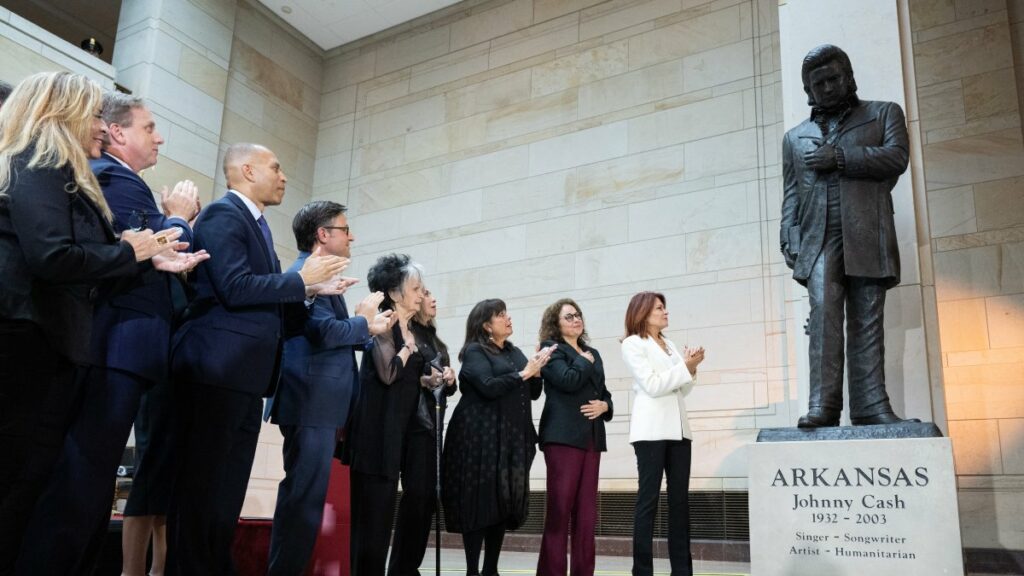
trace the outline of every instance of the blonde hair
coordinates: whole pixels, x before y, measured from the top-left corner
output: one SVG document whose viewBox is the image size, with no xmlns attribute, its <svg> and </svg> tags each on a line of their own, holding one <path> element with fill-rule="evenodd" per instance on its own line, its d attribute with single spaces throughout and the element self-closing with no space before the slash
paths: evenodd
<svg viewBox="0 0 1024 576">
<path fill-rule="evenodd" d="M 0 195 L 6 195 L 11 183 L 13 157 L 35 146 L 26 168 L 62 168 L 69 165 L 73 173 L 74 183 L 64 187 L 67 193 L 82 192 L 97 206 L 109 221 L 112 217 L 110 209 L 90 168 L 87 147 L 93 136 L 93 122 L 102 105 L 102 90 L 98 84 L 82 75 L 65 72 L 45 72 L 31 75 L 17 85 L 9 98 L 0 109 Z"/>
</svg>

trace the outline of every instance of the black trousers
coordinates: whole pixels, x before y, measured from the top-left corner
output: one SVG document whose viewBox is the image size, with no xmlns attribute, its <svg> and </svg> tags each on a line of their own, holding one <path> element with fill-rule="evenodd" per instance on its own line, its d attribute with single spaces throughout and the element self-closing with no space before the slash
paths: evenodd
<svg viewBox="0 0 1024 576">
<path fill-rule="evenodd" d="M 807 284 L 810 306 L 809 333 L 809 408 L 838 416 L 843 407 L 844 341 L 844 319 L 846 327 L 845 347 L 850 395 L 850 416 L 854 418 L 874 416 L 892 411 L 885 387 L 884 362 L 884 309 L 887 289 L 881 279 L 849 276 L 845 273 L 839 187 L 830 185 L 827 190 L 828 197 L 826 229 L 822 248 L 812 268 Z"/>
<path fill-rule="evenodd" d="M 668 541 L 671 576 L 692 576 L 693 572 L 690 548 L 690 534 L 688 500 L 688 493 L 691 457 L 691 440 L 638 441 L 633 443 L 638 469 L 638 487 L 637 500 L 634 517 L 633 554 L 632 576 L 653 576 L 653 535 L 656 510 L 663 476 L 667 477 L 667 485 L 669 512 L 669 526 Z"/>
<path fill-rule="evenodd" d="M 351 529 L 350 542 L 351 576 L 384 576 L 386 560 L 392 525 L 392 512 L 397 490 L 397 480 L 381 475 L 366 474 L 352 469 L 350 475 Z"/>
<path fill-rule="evenodd" d="M 75 371 L 71 363 L 50 346 L 37 325 L 31 322 L 0 320 L 0 570 L 2 576 L 13 575 L 16 560 L 32 511 L 50 476 L 58 458 L 77 395 L 77 384 Z"/>
<path fill-rule="evenodd" d="M 58 463 L 32 515 L 17 565 L 18 574 L 29 576 L 37 574 L 78 576 L 92 573 L 108 530 L 116 473 L 143 393 L 151 383 L 147 380 L 126 372 L 98 367 L 82 367 L 80 398 L 76 404 Z"/>
<path fill-rule="evenodd" d="M 394 532 L 387 576 L 420 576 L 419 568 L 423 561 L 435 511 L 436 495 L 436 454 L 435 437 L 432 431 L 418 430 L 407 435 L 401 470 L 402 495 L 399 504 L 397 523 Z"/>
<path fill-rule="evenodd" d="M 179 437 L 180 461 L 168 518 L 168 573 L 180 576 L 216 576 L 236 574 L 230 551 L 247 487 L 259 435 L 263 402 L 260 396 L 192 382 L 183 382 L 176 386 L 181 432 Z"/>
</svg>

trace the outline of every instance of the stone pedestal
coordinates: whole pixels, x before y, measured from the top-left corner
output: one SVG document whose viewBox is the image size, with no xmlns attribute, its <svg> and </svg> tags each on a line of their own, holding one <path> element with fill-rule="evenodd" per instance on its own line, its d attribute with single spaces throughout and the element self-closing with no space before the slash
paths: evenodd
<svg viewBox="0 0 1024 576">
<path fill-rule="evenodd" d="M 767 431 L 767 439 L 749 447 L 749 472 L 751 559 L 752 576 L 851 576 L 964 575 L 951 441 L 947 438 L 931 437 L 906 438 L 908 434 L 932 435 L 933 424 L 904 425 L 903 439 L 873 439 L 888 427 L 872 426 L 825 430 L 831 435 L 857 435 L 870 439 L 806 441 L 779 431 Z M 819 432 L 805 433 L 807 440 Z M 773 441 L 782 437 L 789 441 Z"/>
</svg>

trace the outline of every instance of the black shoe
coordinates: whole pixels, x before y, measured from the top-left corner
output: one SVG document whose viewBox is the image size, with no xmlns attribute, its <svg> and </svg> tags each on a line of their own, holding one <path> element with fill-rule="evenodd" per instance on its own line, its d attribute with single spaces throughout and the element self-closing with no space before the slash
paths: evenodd
<svg viewBox="0 0 1024 576">
<path fill-rule="evenodd" d="M 839 414 L 826 411 L 819 408 L 810 409 L 808 413 L 800 417 L 797 424 L 799 428 L 807 428 L 834 427 L 839 425 Z"/>
<path fill-rule="evenodd" d="M 892 412 L 887 412 L 876 415 L 851 419 L 852 424 L 857 426 L 868 425 L 882 425 L 902 423 L 904 422 L 919 423 L 920 419 L 913 418 L 911 419 L 903 419 Z"/>
</svg>

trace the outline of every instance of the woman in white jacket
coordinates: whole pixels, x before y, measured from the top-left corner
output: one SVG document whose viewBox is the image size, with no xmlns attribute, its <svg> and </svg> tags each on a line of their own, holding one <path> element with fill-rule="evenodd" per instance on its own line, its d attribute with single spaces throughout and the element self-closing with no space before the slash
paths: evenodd
<svg viewBox="0 0 1024 576">
<path fill-rule="evenodd" d="M 687 421 L 684 398 L 693 388 L 697 367 L 704 358 L 704 349 L 684 347 L 682 353 L 662 334 L 669 324 L 664 295 L 652 292 L 640 292 L 631 299 L 626 313 L 625 324 L 626 337 L 621 342 L 622 357 L 634 380 L 633 389 L 635 393 L 630 422 L 630 441 L 636 454 L 638 471 L 638 491 L 634 517 L 633 556 L 632 576 L 651 576 L 653 572 L 653 527 L 662 478 L 666 475 L 669 509 L 669 526 L 668 543 L 672 576 L 692 575 L 692 558 L 690 552 L 688 497 L 692 434 Z"/>
</svg>

